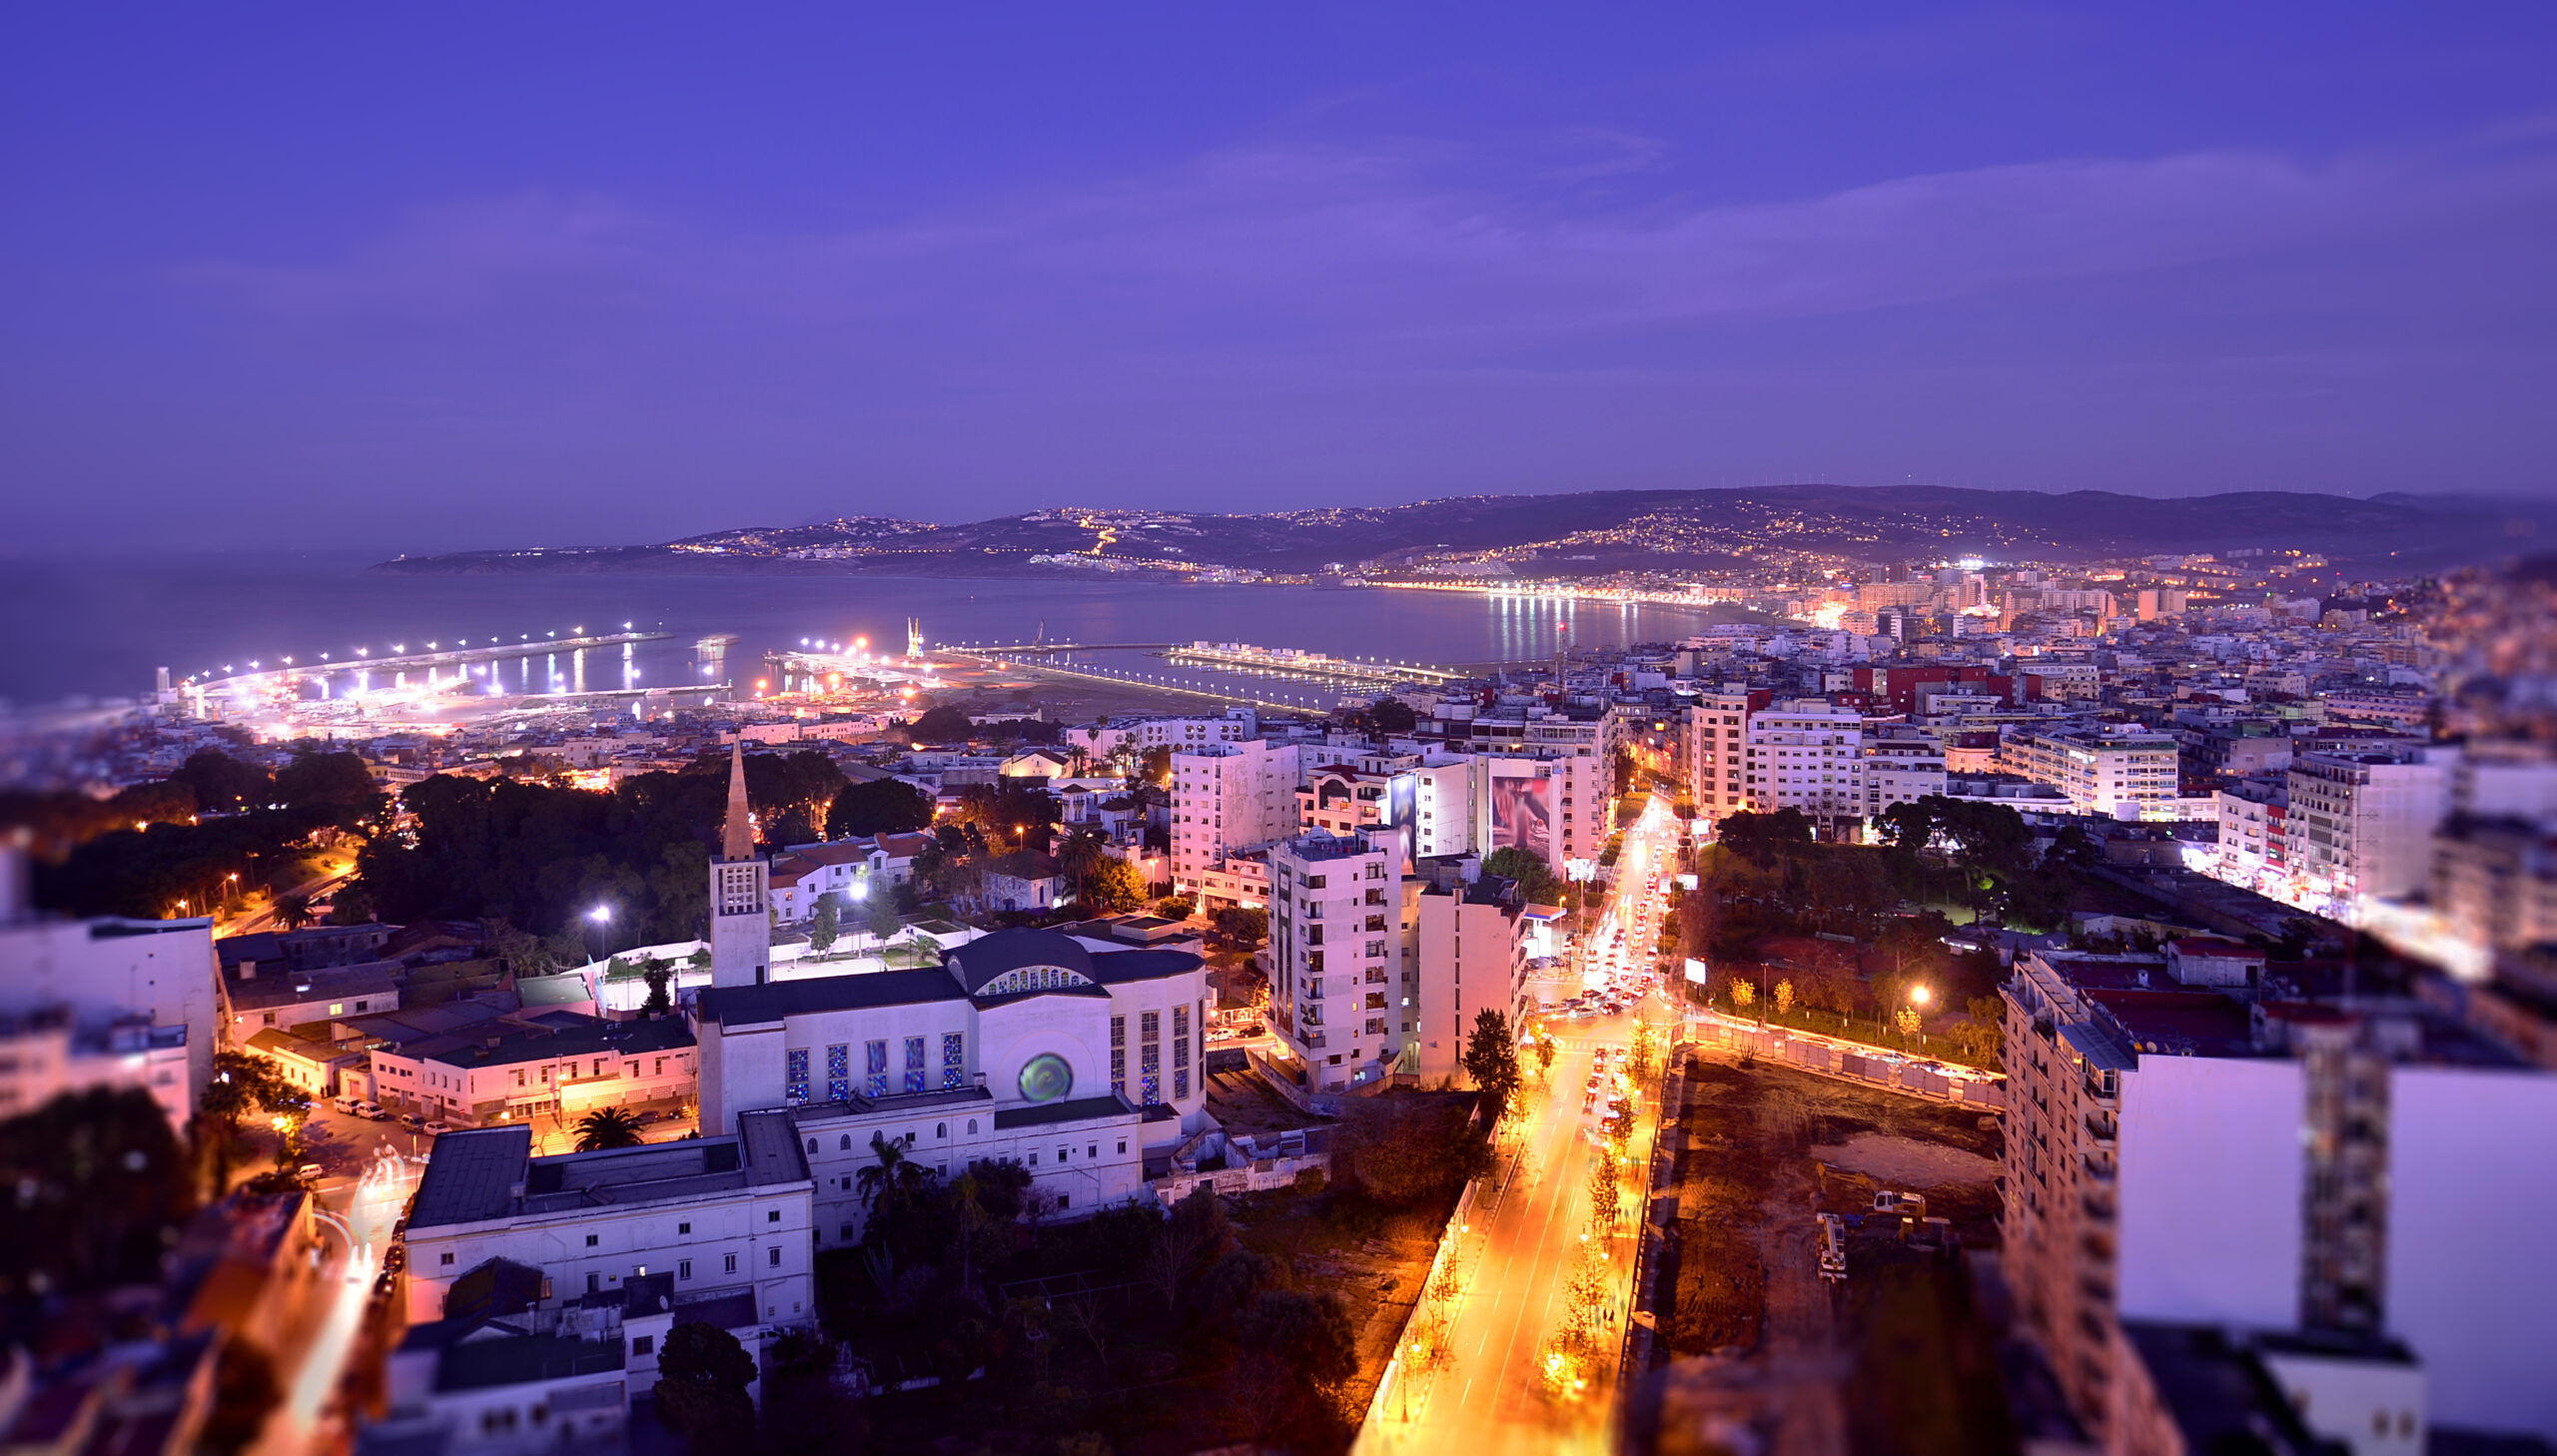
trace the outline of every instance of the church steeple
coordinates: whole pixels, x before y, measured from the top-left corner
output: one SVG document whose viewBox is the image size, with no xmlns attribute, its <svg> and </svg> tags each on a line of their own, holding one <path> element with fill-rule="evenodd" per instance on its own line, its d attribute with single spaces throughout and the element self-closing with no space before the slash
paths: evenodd
<svg viewBox="0 0 2557 1456">
<path fill-rule="evenodd" d="M 741 733 L 734 743 L 721 857 L 729 861 L 741 861 L 753 857 L 754 837 L 750 814 L 742 752 L 743 737 Z"/>
<path fill-rule="evenodd" d="M 741 736 L 732 752 L 730 787 L 720 856 L 709 865 L 711 922 L 712 985 L 719 988 L 757 985 L 766 982 L 770 943 L 769 866 L 755 851 L 743 764 Z"/>
</svg>

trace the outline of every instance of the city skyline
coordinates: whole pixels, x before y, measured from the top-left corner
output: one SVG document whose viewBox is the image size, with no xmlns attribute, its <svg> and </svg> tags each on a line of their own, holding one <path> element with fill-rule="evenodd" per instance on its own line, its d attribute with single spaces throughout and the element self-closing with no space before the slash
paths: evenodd
<svg viewBox="0 0 2557 1456">
<path fill-rule="evenodd" d="M 859 513 L 962 520 L 1062 504 L 1258 510 L 1501 493 L 1835 481 L 2175 494 L 2251 489 L 2547 495 L 2548 227 L 2557 204 L 2547 66 L 2557 29 L 2532 11 L 2399 19 L 2293 12 L 2121 18 L 1962 10 L 1814 22 L 1624 14 L 1553 28 L 1521 15 L 949 20 L 796 15 L 691 23 L 643 17 L 364 17 L 270 28 L 172 19 L 141 31 L 70 13 L 25 19 L 7 69 L 0 155 L 21 208 L 0 249 L 13 274 L 0 416 L 22 547 L 609 543 Z"/>
</svg>

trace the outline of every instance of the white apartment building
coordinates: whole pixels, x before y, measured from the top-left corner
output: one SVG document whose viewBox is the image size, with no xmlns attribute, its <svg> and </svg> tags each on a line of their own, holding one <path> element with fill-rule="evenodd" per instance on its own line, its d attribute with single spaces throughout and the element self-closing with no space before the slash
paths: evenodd
<svg viewBox="0 0 2557 1456">
<path fill-rule="evenodd" d="M 1367 828 L 1385 824 L 1392 806 L 1393 775 L 1335 765 L 1308 769 L 1295 791 L 1297 828 L 1340 836 L 1354 835 Z"/>
<path fill-rule="evenodd" d="M 1748 715 L 1744 739 L 1743 779 L 1749 811 L 1764 814 L 1791 808 L 1818 822 L 1832 824 L 1842 819 L 1862 817 L 1866 811 L 1862 715 L 1853 709 L 1834 707 L 1826 699 L 1795 699 Z"/>
<path fill-rule="evenodd" d="M 1271 847 L 1271 1025 L 1312 1090 L 1334 1089 L 1370 1079 L 1402 1052 L 1407 990 L 1401 964 L 1401 849 L 1397 835 L 1382 831 L 1372 836 L 1301 835 Z"/>
<path fill-rule="evenodd" d="M 1174 879 L 1178 889 L 1197 891 L 1203 873 L 1234 851 L 1265 846 L 1292 832 L 1300 764 L 1296 745 L 1252 738 L 1179 749 L 1173 755 L 1171 843 Z"/>
<path fill-rule="evenodd" d="M 1555 875 L 1564 875 L 1571 859 L 1596 859 L 1611 836 L 1611 763 L 1604 758 L 1576 754 L 1543 756 L 1481 755 L 1472 759 L 1472 851 L 1487 855 L 1503 847 L 1526 847 L 1541 832 L 1544 859 Z M 1523 791 L 1514 786 L 1521 780 L 1532 786 Z"/>
<path fill-rule="evenodd" d="M 2348 903 L 2357 897 L 2401 897 L 2424 885 L 2430 873 L 2433 833 L 2447 815 L 2455 748 L 2409 745 L 2376 751 L 2322 750 L 2296 755 L 2287 776 L 2289 803 L 2284 846 L 2293 872 L 2304 878 L 2310 891 Z"/>
<path fill-rule="evenodd" d="M 1476 811 L 1470 756 L 1438 752 L 1426 756 L 1417 766 L 1402 772 L 1411 781 L 1413 802 L 1412 852 L 1416 859 L 1469 854 L 1475 849 Z"/>
<path fill-rule="evenodd" d="M 104 1088 L 135 1088 L 149 1092 L 176 1128 L 183 1130 L 192 1112 L 195 1088 L 188 1071 L 189 1042 L 183 1027 L 154 1028 L 148 1018 L 138 1017 L 102 1026 L 83 1026 L 68 1007 L 56 1006 L 21 1015 L 0 1015 L 0 1119 L 32 1111 L 60 1095 Z"/>
<path fill-rule="evenodd" d="M 46 1071 L 21 1070 L 20 1095 L 35 1096 L 43 1088 L 124 1084 L 145 1088 L 181 1124 L 194 1108 L 196 1092 L 209 1077 L 217 1041 L 217 964 L 210 920 L 40 920 L 33 917 L 23 848 L 0 841 L 0 1016 L 18 1023 L 30 1057 L 43 1054 Z M 50 1052 L 57 1028 L 64 1034 L 59 1057 Z M 118 1046 L 146 1049 L 131 1062 Z"/>
<path fill-rule="evenodd" d="M 2218 827 L 2211 872 L 2214 878 L 2246 889 L 2263 891 L 2278 887 L 2289 878 L 2286 842 L 2288 802 L 2286 789 L 2270 781 L 2252 781 L 2215 791 Z"/>
<path fill-rule="evenodd" d="M 495 1257 L 541 1270 L 558 1300 L 617 1291 L 628 1281 L 671 1272 L 678 1296 L 751 1289 L 756 1314 L 769 1326 L 802 1327 L 814 1320 L 813 1180 L 789 1112 L 768 1111 L 741 1115 L 736 1133 L 590 1152 L 533 1157 L 528 1126 L 512 1125 L 450 1132 L 438 1138 L 419 1187 L 407 1232 L 409 1316 L 414 1322 L 440 1318 L 452 1281 Z"/>
<path fill-rule="evenodd" d="M 1524 1009 L 1528 961 L 1522 907 L 1514 898 L 1495 895 L 1492 883 L 1428 884 L 1419 891 L 1416 907 L 1416 964 L 1408 978 L 1411 1030 L 1401 1071 L 1417 1073 L 1428 1085 L 1456 1077 L 1475 1019 L 1484 1008 L 1501 1012 L 1515 1033 Z"/>
<path fill-rule="evenodd" d="M 2173 737 L 2130 724 L 2018 732 L 2005 745 L 2015 772 L 2060 789 L 2069 799 L 2071 812 L 2127 819 L 2174 817 L 2178 792 L 2178 744 Z"/>
<path fill-rule="evenodd" d="M 1188 749 L 1218 743 L 1242 741 L 1257 735 L 1258 713 L 1248 709 L 1220 717 L 1153 717 L 1117 719 L 1065 729 L 1060 739 L 1063 745 L 1083 749 L 1090 757 L 1103 760 L 1123 752 L 1140 755 L 1157 748 Z"/>
<path fill-rule="evenodd" d="M 1887 730 L 1865 741 L 1863 769 L 1867 819 L 1877 818 L 1892 806 L 1946 794 L 1948 778 L 1941 741 L 1932 734 L 1907 730 Z"/>
<path fill-rule="evenodd" d="M 1745 733 L 1749 709 L 1749 695 L 1741 690 L 1704 693 L 1686 713 L 1686 754 L 1691 796 L 1698 814 L 1710 822 L 1748 809 L 1749 803 L 1745 781 Z"/>
<path fill-rule="evenodd" d="M 2219 1327 L 2239 1332 L 2345 1331 L 2400 1340 L 2422 1367 L 2426 1424 L 2557 1437 L 2557 1384 L 2545 1379 L 2546 1351 L 2557 1326 L 2557 1264 L 2515 1256 L 2493 1228 L 2522 1224 L 2557 1197 L 2557 1157 L 2517 1155 L 2511 1129 L 2557 1126 L 2557 1078 L 2459 1048 L 2441 1058 L 2425 1052 L 2434 1031 L 2404 1014 L 2347 1015 L 2332 1007 L 2278 1003 L 2253 1016 L 2241 1001 L 2177 988 L 2084 989 L 2066 959 L 2026 955 L 2004 990 L 2010 1120 L 2005 1143 L 2004 1260 L 2022 1312 L 2076 1408 L 2110 1451 L 2143 1450 L 2129 1411 L 2144 1398 L 2125 1320 Z M 2398 1449 L 2425 1450 L 2423 1430 L 2390 1430 Z M 2301 1414 L 2323 1430 L 2334 1414 L 2312 1407 Z"/>
</svg>

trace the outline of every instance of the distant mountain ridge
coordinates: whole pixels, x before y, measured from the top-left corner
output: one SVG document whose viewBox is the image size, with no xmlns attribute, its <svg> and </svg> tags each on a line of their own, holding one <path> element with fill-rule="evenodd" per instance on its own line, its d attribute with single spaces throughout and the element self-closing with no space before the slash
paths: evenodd
<svg viewBox="0 0 2557 1456">
<path fill-rule="evenodd" d="M 2526 553 L 2557 539 L 2557 503 L 2397 493 L 2368 497 L 2265 491 L 2157 498 L 2099 491 L 2057 493 L 1953 487 L 1804 485 L 1451 497 L 1390 506 L 1314 508 L 1246 515 L 1101 507 L 1063 507 L 953 524 L 859 515 L 807 524 L 732 529 L 650 545 L 465 552 L 396 558 L 375 571 L 436 574 L 577 571 L 875 571 L 938 576 L 1084 570 L 1034 557 L 1082 556 L 1289 573 L 1394 566 L 1429 558 L 1497 553 L 1521 574 L 1570 576 L 1650 567 L 1671 570 L 1797 550 L 1877 562 L 1962 556 L 2053 561 L 2250 548 L 2291 549 L 2418 569 Z"/>
</svg>

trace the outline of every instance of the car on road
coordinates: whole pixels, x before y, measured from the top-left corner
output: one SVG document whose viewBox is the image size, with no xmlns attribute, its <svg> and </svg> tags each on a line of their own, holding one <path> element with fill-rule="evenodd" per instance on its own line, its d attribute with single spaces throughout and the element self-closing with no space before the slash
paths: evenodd
<svg viewBox="0 0 2557 1456">
<path fill-rule="evenodd" d="M 405 1112 L 398 1115 L 397 1120 L 398 1124 L 410 1131 L 414 1132 L 423 1130 L 425 1125 L 424 1119 L 414 1112 Z"/>
<path fill-rule="evenodd" d="M 342 1114 L 357 1115 L 361 1104 L 358 1099 L 347 1095 L 340 1095 L 331 1098 L 331 1105 Z"/>
<path fill-rule="evenodd" d="M 438 1119 L 425 1122 L 423 1130 L 431 1135 L 439 1135 L 451 1130 L 450 1123 Z"/>
</svg>

